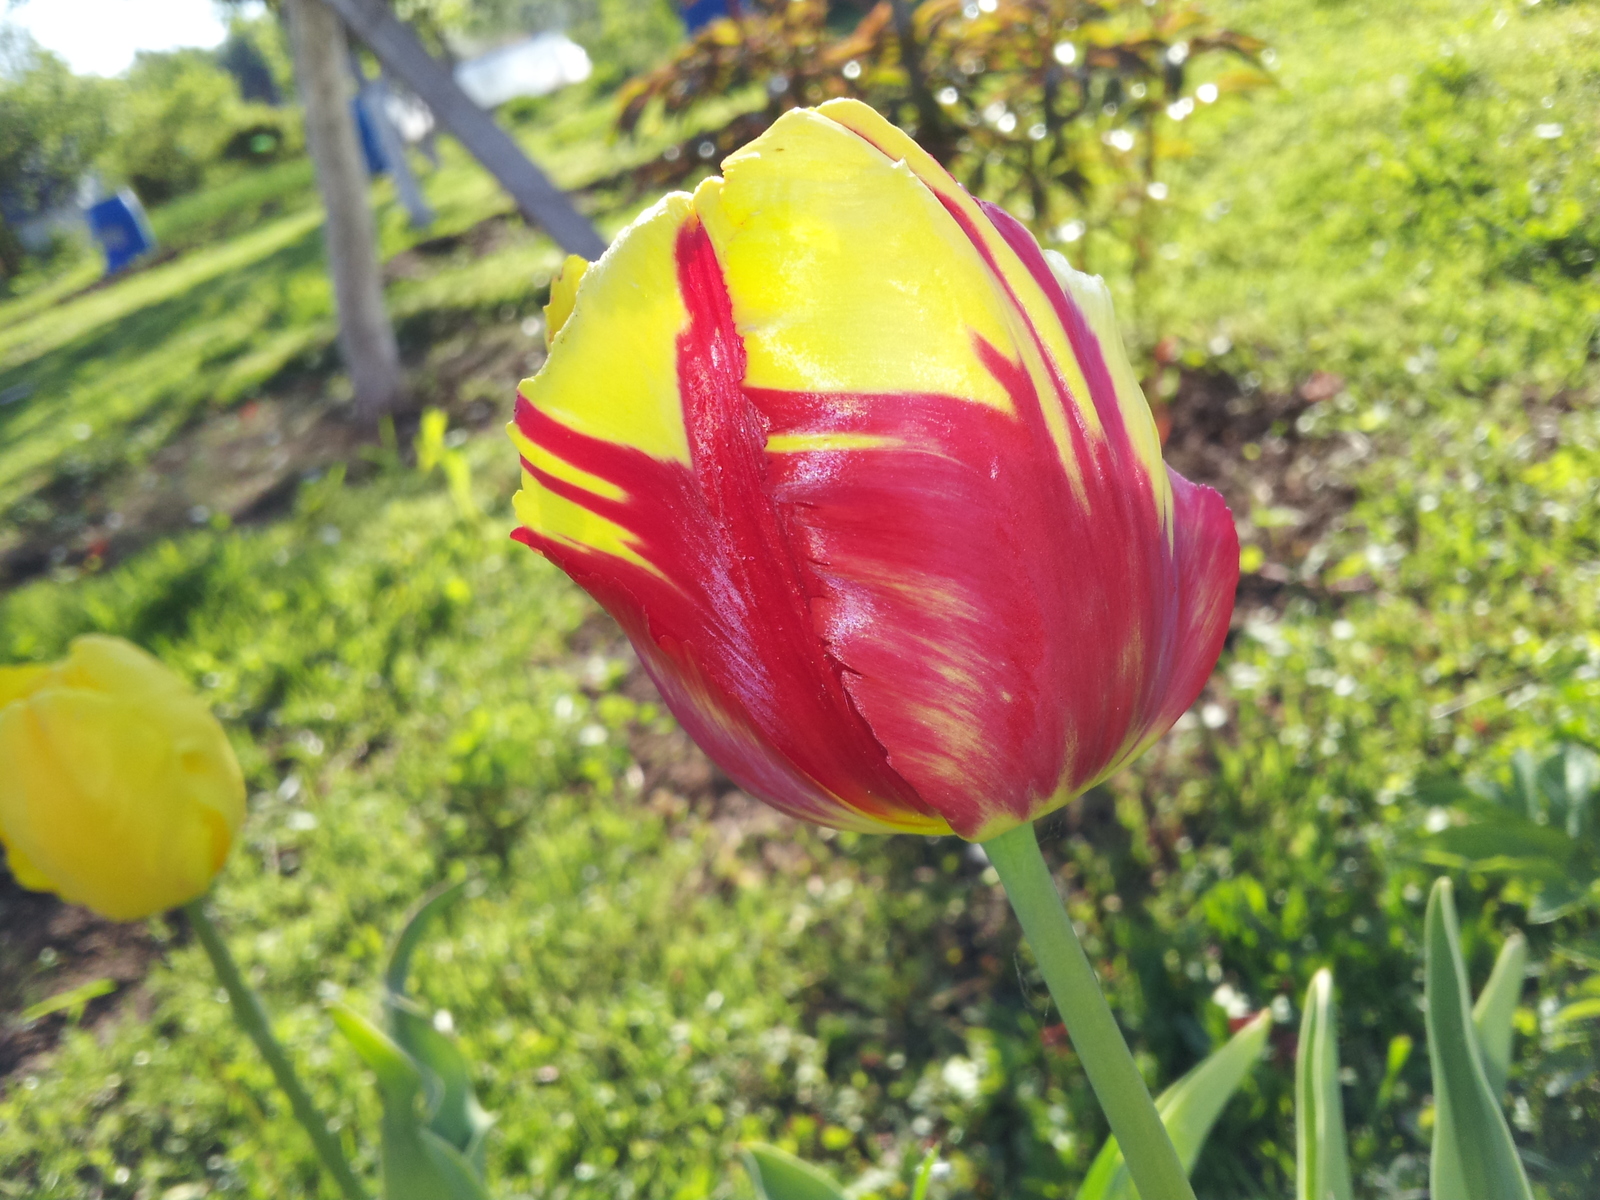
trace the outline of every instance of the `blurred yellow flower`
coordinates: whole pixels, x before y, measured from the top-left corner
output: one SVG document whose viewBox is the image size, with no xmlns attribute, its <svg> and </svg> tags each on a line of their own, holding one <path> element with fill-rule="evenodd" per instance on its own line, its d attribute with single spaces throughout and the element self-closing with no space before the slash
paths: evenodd
<svg viewBox="0 0 1600 1200">
<path fill-rule="evenodd" d="M 50 666 L 0 667 L 0 837 L 12 873 L 25 888 L 52 892 L 116 920 L 135 920 L 185 903 L 203 894 L 224 863 L 245 810 L 242 773 L 220 724 L 182 681 L 157 660 L 126 641 L 101 635 L 75 639 L 65 660 Z"/>
</svg>

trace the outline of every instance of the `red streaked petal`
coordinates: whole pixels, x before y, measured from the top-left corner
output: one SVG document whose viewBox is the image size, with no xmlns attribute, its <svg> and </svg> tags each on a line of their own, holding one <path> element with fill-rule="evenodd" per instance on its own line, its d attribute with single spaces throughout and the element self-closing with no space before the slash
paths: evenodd
<svg viewBox="0 0 1600 1200">
<path fill-rule="evenodd" d="M 788 532 L 764 493 L 766 422 L 742 391 L 745 362 L 715 257 L 701 227 L 694 221 L 680 230 L 677 253 L 679 286 L 690 321 L 677 340 L 678 377 L 691 461 L 687 467 L 569 429 L 519 399 L 516 425 L 524 439 L 586 475 L 608 482 L 619 495 L 606 496 L 529 467 L 532 482 L 578 501 L 624 532 L 637 561 L 522 529 L 517 536 L 566 570 L 621 622 L 667 702 L 688 731 L 739 785 L 794 816 L 846 828 L 943 832 L 947 827 L 896 774 L 845 690 L 839 666 L 812 632 L 810 608 Z"/>
<path fill-rule="evenodd" d="M 1197 699 L 1220 655 L 1229 628 L 1239 576 L 1239 546 L 1234 517 L 1220 494 L 1210 487 L 1195 484 L 1168 468 L 1174 499 L 1172 570 L 1176 572 L 1177 614 L 1170 627 L 1168 642 L 1170 655 L 1157 686 L 1161 701 L 1135 754 L 1166 731 Z"/>
<path fill-rule="evenodd" d="M 955 832 L 979 840 L 1058 806 L 1144 750 L 1197 696 L 1222 644 L 1237 572 L 1237 538 L 1221 498 L 1168 472 L 1101 284 L 1055 267 L 1016 221 L 973 200 L 921 158 L 895 158 L 901 135 L 865 109 L 826 107 L 845 127 L 793 116 L 689 198 L 675 196 L 593 267 L 547 366 L 519 403 L 514 437 L 525 458 L 524 540 L 566 569 L 621 622 L 680 722 L 741 786 L 796 816 L 842 827 Z M 931 202 L 909 204 L 920 233 L 863 240 L 866 218 L 926 185 Z M 630 286 L 625 253 L 651 273 Z M 633 389 L 625 406 L 610 398 L 614 379 Z M 941 274 L 923 260 L 935 252 L 954 256 Z M 682 437 L 636 437 L 633 425 Z M 671 273 L 677 286 L 660 296 L 658 276 Z M 632 371 L 664 359 L 676 370 Z"/>
</svg>

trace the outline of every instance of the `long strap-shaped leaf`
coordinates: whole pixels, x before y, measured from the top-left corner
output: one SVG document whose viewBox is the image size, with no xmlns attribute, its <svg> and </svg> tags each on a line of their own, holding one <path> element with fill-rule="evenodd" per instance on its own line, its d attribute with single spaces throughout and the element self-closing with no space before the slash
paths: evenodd
<svg viewBox="0 0 1600 1200">
<path fill-rule="evenodd" d="M 365 1063 L 376 1073 L 383 1106 L 381 1129 L 385 1200 L 489 1200 L 465 1156 L 422 1125 L 420 1109 L 424 1084 L 423 1075 L 412 1059 L 389 1036 L 348 1006 L 337 1003 L 329 1008 L 329 1015 Z"/>
<path fill-rule="evenodd" d="M 1307 992 L 1300 1031 L 1296 1067 L 1297 1200 L 1352 1200 L 1352 1189 L 1340 1088 L 1332 972 L 1324 968 L 1316 973 Z"/>
<path fill-rule="evenodd" d="M 1430 1172 L 1431 1200 L 1533 1200 L 1529 1184 L 1496 1094 L 1487 1078 L 1469 1006 L 1470 999 L 1450 881 L 1441 877 L 1431 892 L 1425 920 L 1426 966 L 1426 1022 L 1435 1096 L 1435 1126 Z"/>
<path fill-rule="evenodd" d="M 1473 1007 L 1472 1018 L 1491 1092 L 1498 1098 L 1503 1096 L 1509 1074 L 1514 1014 L 1525 976 L 1527 957 L 1527 942 L 1521 933 L 1513 933 L 1504 944 L 1489 979 Z"/>
<path fill-rule="evenodd" d="M 743 1148 L 743 1159 L 761 1200 L 844 1200 L 843 1190 L 824 1171 L 775 1147 L 759 1143 L 748 1143 Z"/>
<path fill-rule="evenodd" d="M 1186 1171 L 1191 1170 L 1214 1123 L 1251 1068 L 1260 1060 L 1272 1022 L 1270 1011 L 1264 1010 L 1220 1048 L 1156 1098 L 1156 1107 Z M 1138 1200 L 1138 1194 L 1129 1175 L 1116 1139 L 1111 1137 L 1102 1147 L 1077 1195 L 1077 1200 Z"/>
</svg>

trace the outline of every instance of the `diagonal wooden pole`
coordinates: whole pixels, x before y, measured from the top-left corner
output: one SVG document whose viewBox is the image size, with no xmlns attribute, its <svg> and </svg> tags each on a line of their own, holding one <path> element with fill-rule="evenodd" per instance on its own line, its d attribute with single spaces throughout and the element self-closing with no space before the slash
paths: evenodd
<svg viewBox="0 0 1600 1200">
<path fill-rule="evenodd" d="M 505 188 L 528 223 L 541 225 L 567 253 L 593 260 L 603 254 L 606 244 L 590 222 L 578 212 L 567 198 L 504 130 L 459 87 L 449 70 L 431 56 L 408 26 L 395 17 L 384 0 L 323 0 L 397 77 L 430 106 L 439 125 L 452 133 Z"/>
</svg>

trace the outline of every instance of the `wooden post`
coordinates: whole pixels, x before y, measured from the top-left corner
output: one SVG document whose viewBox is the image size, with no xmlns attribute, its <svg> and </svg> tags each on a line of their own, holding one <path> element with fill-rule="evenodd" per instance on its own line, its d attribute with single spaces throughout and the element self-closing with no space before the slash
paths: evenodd
<svg viewBox="0 0 1600 1200">
<path fill-rule="evenodd" d="M 523 152 L 516 142 L 462 91 L 449 70 L 434 59 L 407 26 L 395 17 L 384 0 L 326 0 L 385 66 L 430 107 L 440 125 L 454 135 L 505 188 L 529 223 L 543 226 L 563 250 L 594 261 L 604 252 L 605 243 L 588 220 L 578 213 L 567 198 Z"/>
<path fill-rule="evenodd" d="M 347 42 L 343 22 L 320 0 L 286 0 L 296 79 L 305 113 L 306 135 L 326 213 L 324 236 L 338 314 L 340 350 L 354 387 L 357 415 L 373 423 L 397 407 L 405 393 L 396 338 L 384 307 L 374 219 L 368 202 L 368 179 L 352 114 Z"/>
</svg>

